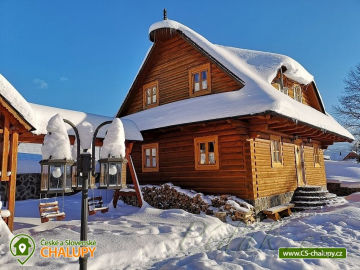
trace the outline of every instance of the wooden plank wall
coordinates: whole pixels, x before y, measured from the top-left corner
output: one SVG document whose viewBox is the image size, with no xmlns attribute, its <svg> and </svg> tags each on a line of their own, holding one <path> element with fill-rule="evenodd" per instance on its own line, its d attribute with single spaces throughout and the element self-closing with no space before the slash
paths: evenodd
<svg viewBox="0 0 360 270">
<path fill-rule="evenodd" d="M 211 62 L 211 61 L 181 37 L 178 35 L 171 39 L 166 41 L 160 41 L 155 44 L 149 60 L 146 66 L 139 75 L 137 84 L 135 84 L 130 97 L 126 103 L 121 115 L 122 116 L 143 110 L 143 85 L 153 81 L 158 80 L 159 86 L 159 105 L 190 98 L 189 91 L 188 72 L 190 68 Z M 240 89 L 242 85 L 230 77 L 213 63 L 211 63 L 211 84 L 212 93 L 217 93 L 231 91 Z"/>
<path fill-rule="evenodd" d="M 162 133 L 153 131 L 143 133 L 145 143 L 159 143 L 159 172 L 142 172 L 141 159 L 141 143 L 136 143 L 133 148 L 132 155 L 140 184 L 160 184 L 170 182 L 184 188 L 197 190 L 197 191 L 210 194 L 228 194 L 230 193 L 245 199 L 253 199 L 253 190 L 251 176 L 249 174 L 251 162 L 246 139 L 247 130 L 245 126 L 242 127 L 239 123 L 235 126 L 229 123 L 223 122 L 221 123 L 218 122 L 209 124 L 197 126 L 191 125 L 185 127 L 185 129 L 172 129 Z M 194 145 L 194 137 L 210 136 L 218 134 L 220 166 L 219 170 L 213 170 L 203 171 L 195 170 Z"/>
<path fill-rule="evenodd" d="M 304 147 L 304 151 L 305 171 L 306 175 L 307 185 L 326 185 L 326 177 L 324 160 L 323 155 L 323 150 L 319 149 L 320 159 L 320 167 L 315 167 L 314 165 L 314 161 L 313 148 L 311 145 L 307 145 Z"/>
<path fill-rule="evenodd" d="M 254 142 L 254 160 L 256 171 L 255 171 L 257 182 L 257 192 L 256 197 L 263 197 L 275 195 L 295 190 L 297 187 L 297 181 L 295 164 L 294 145 L 284 140 L 282 144 L 283 152 L 283 167 L 271 167 L 271 159 L 270 140 L 266 139 L 260 139 L 256 138 Z"/>
<path fill-rule="evenodd" d="M 271 165 L 271 158 L 270 141 L 267 139 L 258 139 L 259 138 L 253 140 L 253 149 L 254 171 L 253 169 L 254 177 L 253 181 L 254 183 L 254 193 L 257 198 L 271 196 L 295 190 L 298 186 L 295 162 L 294 144 L 290 140 L 283 139 L 283 166 L 273 168 Z M 320 160 L 321 162 L 320 167 L 314 167 L 314 161 L 313 148 L 312 144 L 306 144 L 304 147 L 304 159 L 306 179 L 306 185 L 326 185 L 325 169 L 322 149 L 320 152 Z"/>
</svg>

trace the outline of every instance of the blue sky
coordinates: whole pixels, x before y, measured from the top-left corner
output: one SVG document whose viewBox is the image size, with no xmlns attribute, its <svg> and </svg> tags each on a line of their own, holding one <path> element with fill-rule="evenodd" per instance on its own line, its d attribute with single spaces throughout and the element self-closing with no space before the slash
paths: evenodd
<svg viewBox="0 0 360 270">
<path fill-rule="evenodd" d="M 325 103 L 327 110 L 331 111 L 331 106 L 335 104 L 344 87 L 343 78 L 350 69 L 360 62 L 360 1 L 355 0 L 337 1 L 322 0 L 312 1 L 170 1 L 143 1 L 89 0 L 85 1 L 57 0 L 0 0 L 0 71 L 21 93 L 30 102 L 112 116 L 119 108 L 130 86 L 151 43 L 148 38 L 148 29 L 151 24 L 162 19 L 162 8 L 167 7 L 169 18 L 180 22 L 195 30 L 214 43 L 243 48 L 286 54 L 298 61 L 314 76 Z"/>
</svg>

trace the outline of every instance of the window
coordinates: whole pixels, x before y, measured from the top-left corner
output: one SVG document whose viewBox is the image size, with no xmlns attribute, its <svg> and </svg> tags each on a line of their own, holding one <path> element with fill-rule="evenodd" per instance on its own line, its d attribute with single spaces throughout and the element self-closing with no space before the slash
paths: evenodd
<svg viewBox="0 0 360 270">
<path fill-rule="evenodd" d="M 143 108 L 145 109 L 153 107 L 159 105 L 158 85 L 158 82 L 156 81 L 144 85 L 143 88 Z"/>
<path fill-rule="evenodd" d="M 208 136 L 204 137 L 199 137 L 194 139 L 195 157 L 195 169 L 198 170 L 214 170 L 219 169 L 219 165 L 218 144 L 218 137 L 216 136 Z"/>
<path fill-rule="evenodd" d="M 159 158 L 158 143 L 153 143 L 151 144 L 146 144 L 142 146 L 142 171 L 145 172 L 155 172 L 159 171 Z"/>
<path fill-rule="evenodd" d="M 313 147 L 314 151 L 314 166 L 316 167 L 320 167 L 320 150 L 318 145 L 314 145 Z"/>
<path fill-rule="evenodd" d="M 282 151 L 281 138 L 278 136 L 272 136 L 270 137 L 271 143 L 271 155 L 272 167 L 277 167 L 282 166 Z"/>
<path fill-rule="evenodd" d="M 302 102 L 302 90 L 300 86 L 298 85 L 294 85 L 296 86 L 293 86 L 294 95 L 294 99 L 298 101 L 298 102 Z"/>
<path fill-rule="evenodd" d="M 278 83 L 272 83 L 272 86 L 278 90 L 280 90 L 280 84 Z"/>
<path fill-rule="evenodd" d="M 196 96 L 206 94 L 211 92 L 211 84 L 210 67 L 210 63 L 192 68 L 189 71 L 189 86 L 190 96 Z"/>
<path fill-rule="evenodd" d="M 281 85 L 278 83 L 272 83 L 272 86 L 283 93 L 287 95 L 288 95 L 288 88 L 286 87 L 281 88 Z"/>
</svg>

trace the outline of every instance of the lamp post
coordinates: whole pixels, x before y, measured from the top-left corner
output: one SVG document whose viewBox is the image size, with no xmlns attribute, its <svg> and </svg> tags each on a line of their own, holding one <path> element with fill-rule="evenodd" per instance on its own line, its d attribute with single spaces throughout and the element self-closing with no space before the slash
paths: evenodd
<svg viewBox="0 0 360 270">
<path fill-rule="evenodd" d="M 68 120 L 64 119 L 62 120 L 74 129 L 77 146 L 77 155 L 76 166 L 73 161 L 67 160 L 43 160 L 40 162 L 42 167 L 41 184 L 41 191 L 44 191 L 48 193 L 60 191 L 65 192 L 73 192 L 72 188 L 79 190 L 81 188 L 82 193 L 81 214 L 81 222 L 80 241 L 87 241 L 87 235 L 88 229 L 87 225 L 88 221 L 88 198 L 89 178 L 91 187 L 95 186 L 94 183 L 96 160 L 95 162 L 95 146 L 97 134 L 102 126 L 113 123 L 110 121 L 106 121 L 100 124 L 96 129 L 92 138 L 92 152 L 88 153 L 86 149 L 83 153 L 80 153 L 80 138 L 78 130 L 74 124 Z M 115 189 L 120 189 L 126 186 L 126 179 L 125 175 L 127 162 L 126 158 L 112 157 L 111 157 L 100 160 L 100 174 L 102 177 L 100 183 L 100 188 Z M 80 257 L 79 260 L 80 270 L 87 270 L 87 255 Z"/>
</svg>

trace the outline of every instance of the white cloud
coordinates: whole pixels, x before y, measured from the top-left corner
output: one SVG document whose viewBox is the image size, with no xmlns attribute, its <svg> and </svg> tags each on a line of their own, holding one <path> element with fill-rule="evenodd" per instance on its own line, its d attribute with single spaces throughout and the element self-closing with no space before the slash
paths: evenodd
<svg viewBox="0 0 360 270">
<path fill-rule="evenodd" d="M 45 81 L 41 79 L 37 78 L 36 78 L 32 80 L 34 81 L 33 82 L 38 88 L 43 89 L 47 89 L 48 87 L 48 83 Z"/>
<path fill-rule="evenodd" d="M 63 82 L 65 81 L 68 81 L 70 79 L 66 78 L 68 77 L 62 76 L 58 79 Z"/>
</svg>

